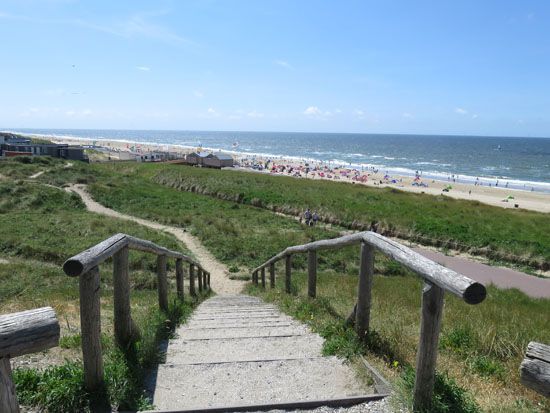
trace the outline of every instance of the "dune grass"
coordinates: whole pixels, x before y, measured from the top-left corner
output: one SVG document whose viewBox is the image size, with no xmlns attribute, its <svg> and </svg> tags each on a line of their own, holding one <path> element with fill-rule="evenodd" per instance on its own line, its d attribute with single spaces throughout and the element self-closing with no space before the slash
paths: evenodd
<svg viewBox="0 0 550 413">
<path fill-rule="evenodd" d="M 244 172 L 185 167 L 174 165 L 142 165 L 136 172 L 159 183 L 187 191 L 191 191 L 294 214 L 299 213 L 307 207 L 318 210 L 322 219 L 355 228 L 367 228 L 372 221 L 377 221 L 382 231 L 422 243 L 467 251 L 497 259 L 529 265 L 534 268 L 550 268 L 550 214 L 521 210 L 511 210 L 485 205 L 476 201 L 458 200 L 443 196 L 410 193 L 389 188 L 382 189 L 328 181 L 316 181 Z"/>
<path fill-rule="evenodd" d="M 164 313 L 159 312 L 155 268 L 156 258 L 150 254 L 130 252 L 130 267 L 132 315 L 141 331 L 141 338 L 130 351 L 124 354 L 113 345 L 113 299 L 112 266 L 110 260 L 100 266 L 101 280 L 102 341 L 105 361 L 106 389 L 100 396 L 87 394 L 83 386 L 83 375 L 80 351 L 78 278 L 67 277 L 62 270 L 62 263 L 71 256 L 118 232 L 123 232 L 158 243 L 163 246 L 190 254 L 173 236 L 146 228 L 130 222 L 105 217 L 87 212 L 79 197 L 68 193 L 61 188 L 48 186 L 38 179 L 31 180 L 27 177 L 47 167 L 62 184 L 71 178 L 82 179 L 82 173 L 89 173 L 88 165 L 80 164 L 74 169 L 70 169 L 62 162 L 44 158 L 32 158 L 31 162 L 19 159 L 0 163 L 0 226 L 2 233 L 0 240 L 0 313 L 7 313 L 45 306 L 53 306 L 61 325 L 60 346 L 42 354 L 43 363 L 52 365 L 42 370 L 34 368 L 18 368 L 13 372 L 20 403 L 44 411 L 66 412 L 89 411 L 91 402 L 100 397 L 116 408 L 131 409 L 152 407 L 142 389 L 142 380 L 147 369 L 160 360 L 159 342 L 170 335 L 176 324 L 185 320 L 199 300 L 187 300 L 184 304 L 176 299 L 174 292 L 170 296 L 170 312 Z M 174 263 L 169 260 L 170 291 L 175 292 Z"/>
<path fill-rule="evenodd" d="M 457 410 L 449 400 L 434 411 L 477 411 L 476 405 L 484 411 L 526 412 L 545 411 L 550 408 L 548 402 L 520 384 L 518 369 L 528 341 L 550 342 L 550 330 L 547 326 L 547 316 L 550 312 L 550 300 L 533 300 L 517 290 L 500 290 L 490 286 L 487 300 L 479 305 L 472 306 L 453 296 L 446 296 L 438 362 L 439 379 L 442 384 L 440 398 L 444 399 L 454 392 L 468 391 L 458 400 L 466 410 Z M 413 275 L 375 276 L 371 317 L 371 332 L 367 338 L 367 344 L 363 345 L 354 333 L 345 327 L 344 322 L 356 300 L 357 277 L 322 270 L 318 275 L 317 299 L 307 298 L 307 273 L 299 268 L 293 273 L 292 294 L 284 293 L 284 267 L 278 263 L 276 288 L 263 290 L 253 285 L 248 286 L 248 292 L 275 303 L 285 312 L 308 324 L 325 338 L 325 353 L 348 357 L 365 353 L 371 358 L 378 359 L 377 365 L 400 388 L 404 400 L 410 403 L 411 373 L 414 381 L 414 364 L 419 334 L 421 281 Z M 467 402 L 470 397 L 474 402 Z"/>
</svg>

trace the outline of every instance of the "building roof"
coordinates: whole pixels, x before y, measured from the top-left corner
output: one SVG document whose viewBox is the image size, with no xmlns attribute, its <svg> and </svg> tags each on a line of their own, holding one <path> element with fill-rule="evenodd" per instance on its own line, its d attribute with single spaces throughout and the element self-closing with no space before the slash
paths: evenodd
<svg viewBox="0 0 550 413">
<path fill-rule="evenodd" d="M 214 156 L 220 160 L 233 160 L 233 157 L 231 155 L 227 154 L 220 153 L 218 154 L 214 154 Z"/>
</svg>

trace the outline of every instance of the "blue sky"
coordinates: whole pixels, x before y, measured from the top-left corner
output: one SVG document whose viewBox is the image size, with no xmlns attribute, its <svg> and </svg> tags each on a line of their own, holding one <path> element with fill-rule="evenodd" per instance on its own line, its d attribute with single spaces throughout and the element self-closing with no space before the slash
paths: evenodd
<svg viewBox="0 0 550 413">
<path fill-rule="evenodd" d="M 267 1 L 140 1 L 0 0 L 0 128 L 81 128 L 296 131 L 550 136 L 550 2 L 544 1 Z"/>
</svg>

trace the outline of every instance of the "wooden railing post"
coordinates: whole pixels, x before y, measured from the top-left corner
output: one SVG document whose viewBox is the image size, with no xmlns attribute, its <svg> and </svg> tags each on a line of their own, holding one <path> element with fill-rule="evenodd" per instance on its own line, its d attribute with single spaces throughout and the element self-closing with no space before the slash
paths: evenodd
<svg viewBox="0 0 550 413">
<path fill-rule="evenodd" d="M 207 272 L 205 271 L 203 271 L 203 282 L 204 290 L 207 291 L 208 289 L 207 276 Z"/>
<path fill-rule="evenodd" d="M 84 373 L 84 378 L 85 388 L 90 392 L 95 392 L 103 387 L 103 380 L 104 370 L 101 343 L 100 299 L 100 276 L 98 267 L 95 267 L 80 276 L 79 283 L 81 332 Z"/>
<path fill-rule="evenodd" d="M 54 311 L 51 307 L 46 307 L 9 314 L 0 315 L 0 413 L 19 413 L 19 407 L 9 359 L 31 353 L 42 351 L 58 345 L 60 333 L 60 326 Z"/>
<path fill-rule="evenodd" d="M 416 371 L 413 406 L 413 411 L 423 411 L 428 409 L 431 404 L 435 379 L 435 372 L 438 348 L 439 337 L 443 308 L 444 290 L 435 284 L 425 283 L 422 294 L 422 313 L 419 345 L 417 354 Z"/>
<path fill-rule="evenodd" d="M 197 268 L 197 272 L 198 286 L 199 293 L 202 293 L 203 289 L 203 281 L 202 270 L 201 268 Z"/>
<path fill-rule="evenodd" d="M 369 331 L 371 302 L 372 286 L 374 271 L 374 248 L 370 245 L 362 241 L 361 246 L 360 269 L 359 275 L 358 294 L 356 312 L 356 320 L 355 325 L 357 334 L 361 340 L 365 339 L 365 333 Z"/>
<path fill-rule="evenodd" d="M 184 278 L 183 261 L 180 257 L 179 259 L 176 259 L 176 276 L 177 294 L 178 298 L 182 301 L 184 300 Z"/>
<path fill-rule="evenodd" d="M 270 274 L 270 287 L 273 288 L 275 287 L 275 265 L 276 264 L 272 263 L 269 268 Z"/>
<path fill-rule="evenodd" d="M 265 290 L 266 282 L 265 268 L 264 266 L 261 270 L 261 285 Z"/>
<path fill-rule="evenodd" d="M 190 295 L 194 297 L 196 296 L 195 283 L 195 273 L 194 269 L 195 269 L 193 264 L 190 264 L 189 267 L 189 287 Z"/>
<path fill-rule="evenodd" d="M 308 255 L 308 296 L 314 298 L 316 297 L 316 293 L 317 271 L 317 258 L 315 250 L 309 250 Z"/>
<path fill-rule="evenodd" d="M 210 277 L 211 279 L 210 274 L 210 272 L 208 272 L 207 275 L 207 281 L 208 287 L 210 290 Z"/>
<path fill-rule="evenodd" d="M 256 271 L 254 271 L 252 275 L 252 280 L 254 284 L 258 285 L 258 272 Z"/>
<path fill-rule="evenodd" d="M 285 289 L 286 293 L 291 293 L 291 273 L 292 257 L 291 255 L 287 255 L 285 259 Z"/>
<path fill-rule="evenodd" d="M 167 270 L 167 259 L 166 255 L 157 255 L 157 272 L 158 288 L 158 292 L 159 306 L 162 311 L 168 311 L 168 293 Z"/>
<path fill-rule="evenodd" d="M 118 346 L 124 349 L 131 343 L 133 335 L 130 301 L 130 292 L 128 259 L 129 253 L 128 247 L 124 247 L 113 255 L 113 277 L 114 311 L 114 325 L 115 339 Z"/>
<path fill-rule="evenodd" d="M 19 413 L 20 411 L 15 389 L 14 383 L 12 379 L 11 371 L 10 358 L 8 357 L 0 357 L 0 411 L 7 413 Z"/>
</svg>

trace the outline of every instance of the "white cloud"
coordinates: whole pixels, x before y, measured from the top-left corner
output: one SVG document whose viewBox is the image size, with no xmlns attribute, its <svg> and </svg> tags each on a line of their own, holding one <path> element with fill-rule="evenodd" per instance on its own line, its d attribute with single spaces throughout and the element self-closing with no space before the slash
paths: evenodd
<svg viewBox="0 0 550 413">
<path fill-rule="evenodd" d="M 144 71 L 149 72 L 151 70 L 150 67 L 144 66 L 136 66 L 136 70 L 137 69 L 141 71 Z"/>
<path fill-rule="evenodd" d="M 338 114 L 342 113 L 342 110 L 338 108 L 337 108 L 333 110 L 335 111 L 334 112 Z"/>
<path fill-rule="evenodd" d="M 256 111 L 257 110 L 253 110 L 247 113 L 248 118 L 249 117 L 254 118 L 263 118 L 264 116 L 264 114 Z"/>
<path fill-rule="evenodd" d="M 242 116 L 233 114 L 234 115 L 228 115 L 227 118 L 229 120 L 238 120 L 242 119 Z"/>
<path fill-rule="evenodd" d="M 204 97 L 204 93 L 200 91 L 196 90 L 193 93 L 194 96 L 198 98 L 202 98 Z"/>
<path fill-rule="evenodd" d="M 316 106 L 309 106 L 309 107 L 305 109 L 303 113 L 308 116 L 318 116 L 322 115 L 322 111 Z"/>
<path fill-rule="evenodd" d="M 88 116 L 92 114 L 93 113 L 92 110 L 88 109 L 84 109 L 82 112 L 83 117 L 84 116 Z"/>
<path fill-rule="evenodd" d="M 354 109 L 352 113 L 353 115 L 359 119 L 363 119 L 365 114 L 363 110 L 359 109 Z"/>
<path fill-rule="evenodd" d="M 478 118 L 478 115 L 477 114 L 473 114 L 472 117 L 472 119 L 474 119 Z"/>
<path fill-rule="evenodd" d="M 210 117 L 216 117 L 220 116 L 220 113 L 215 110 L 214 108 L 210 107 L 207 110 L 207 115 Z"/>
<path fill-rule="evenodd" d="M 414 117 L 411 113 L 405 112 L 402 114 L 403 119 L 404 118 L 409 119 L 413 119 Z"/>
<path fill-rule="evenodd" d="M 76 115 L 76 111 L 74 110 L 69 110 L 65 112 L 65 115 L 71 117 L 75 115 Z"/>
<path fill-rule="evenodd" d="M 469 112 L 467 110 L 463 108 L 458 107 L 456 108 L 455 108 L 454 112 L 461 115 L 465 115 Z"/>
<path fill-rule="evenodd" d="M 292 65 L 290 65 L 290 63 L 284 60 L 275 60 L 274 62 L 275 64 L 285 68 L 288 69 L 293 69 Z"/>
</svg>

